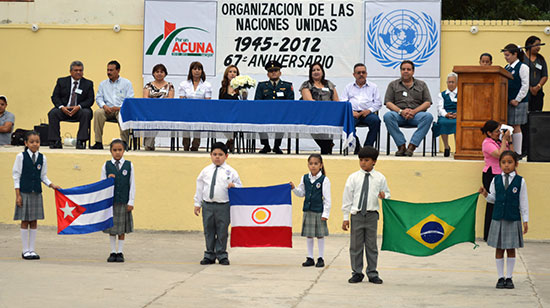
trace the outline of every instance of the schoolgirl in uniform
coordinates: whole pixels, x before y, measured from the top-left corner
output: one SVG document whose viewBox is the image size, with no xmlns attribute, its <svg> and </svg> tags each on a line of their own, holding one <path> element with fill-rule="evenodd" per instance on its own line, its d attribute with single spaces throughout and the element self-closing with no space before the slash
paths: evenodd
<svg viewBox="0 0 550 308">
<path fill-rule="evenodd" d="M 496 262 L 498 277 L 496 288 L 503 289 L 501 288 L 513 289 L 514 285 L 512 279 L 515 262 L 515 249 L 520 248 L 524 246 L 523 236 L 528 230 L 528 223 L 529 209 L 527 191 L 525 180 L 515 172 L 518 165 L 518 157 L 514 151 L 505 151 L 500 155 L 499 162 L 502 173 L 494 177 L 490 185 L 489 193 L 481 186 L 479 192 L 485 196 L 488 202 L 494 203 L 493 213 L 487 243 L 490 246 L 496 248 Z M 504 254 L 505 250 L 507 255 L 507 272 L 504 277 Z"/>
<path fill-rule="evenodd" d="M 327 222 L 330 213 L 331 201 L 330 182 L 326 174 L 321 154 L 311 154 L 308 159 L 308 167 L 310 172 L 302 177 L 300 184 L 296 187 L 291 181 L 290 183 L 294 193 L 299 197 L 305 197 L 303 208 L 302 236 L 307 237 L 307 242 L 308 256 L 302 266 L 307 267 L 315 265 L 317 267 L 324 267 L 324 237 L 329 235 L 328 231 Z M 313 257 L 314 237 L 317 237 L 318 241 L 319 256 L 316 264 Z"/>
<path fill-rule="evenodd" d="M 16 205 L 15 209 L 14 220 L 21 220 L 22 255 L 22 259 L 29 260 L 40 259 L 39 255 L 35 252 L 35 242 L 37 230 L 37 220 L 44 220 L 44 214 L 41 182 L 53 189 L 59 189 L 60 187 L 52 183 L 47 176 L 47 166 L 46 157 L 41 153 L 39 153 L 40 143 L 40 138 L 38 133 L 34 131 L 30 131 L 25 136 L 25 151 L 17 155 L 15 161 L 12 172 L 16 196 Z"/>
</svg>

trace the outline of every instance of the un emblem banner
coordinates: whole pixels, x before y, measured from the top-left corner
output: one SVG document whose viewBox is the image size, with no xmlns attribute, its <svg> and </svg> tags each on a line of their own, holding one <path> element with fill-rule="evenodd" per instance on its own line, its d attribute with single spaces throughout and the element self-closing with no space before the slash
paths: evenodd
<svg viewBox="0 0 550 308">
<path fill-rule="evenodd" d="M 411 60 L 416 64 L 415 77 L 439 77 L 440 57 L 440 2 L 366 2 L 365 43 L 365 57 L 370 77 L 399 77 L 399 64 L 404 60 Z"/>
<path fill-rule="evenodd" d="M 435 254 L 453 245 L 464 242 L 470 242 L 475 244 L 475 217 L 478 193 L 476 193 L 465 197 L 448 202 L 426 203 L 411 203 L 387 199 L 383 199 L 383 240 L 381 249 L 417 256 L 427 256 Z"/>
</svg>

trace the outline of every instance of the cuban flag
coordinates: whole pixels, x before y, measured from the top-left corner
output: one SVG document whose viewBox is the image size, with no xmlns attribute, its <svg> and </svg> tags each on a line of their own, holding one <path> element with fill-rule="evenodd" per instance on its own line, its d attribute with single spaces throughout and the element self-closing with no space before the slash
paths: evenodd
<svg viewBox="0 0 550 308">
<path fill-rule="evenodd" d="M 60 189 L 55 191 L 55 197 L 57 212 L 58 234 L 85 234 L 103 230 L 113 226 L 113 210 L 114 178 L 107 178 L 107 179 L 87 185 L 75 187 L 67 189 Z"/>
<path fill-rule="evenodd" d="M 291 188 L 290 184 L 284 184 L 275 186 L 263 187 L 235 188 L 229 189 L 230 208 L 231 220 L 231 247 L 292 247 L 292 221 Z"/>
</svg>

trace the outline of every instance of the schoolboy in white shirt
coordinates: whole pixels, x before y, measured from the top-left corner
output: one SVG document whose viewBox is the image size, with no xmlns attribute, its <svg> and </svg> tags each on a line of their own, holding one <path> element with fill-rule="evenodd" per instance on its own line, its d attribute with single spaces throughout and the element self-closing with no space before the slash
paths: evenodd
<svg viewBox="0 0 550 308">
<path fill-rule="evenodd" d="M 212 163 L 202 170 L 197 179 L 196 193 L 194 197 L 194 213 L 197 217 L 202 210 L 203 226 L 206 243 L 206 250 L 204 253 L 204 257 L 200 262 L 201 265 L 215 264 L 216 257 L 221 265 L 230 265 L 227 250 L 228 228 L 230 221 L 230 206 L 229 202 L 228 189 L 232 187 L 242 187 L 242 185 L 237 171 L 224 162 L 228 156 L 228 150 L 226 144 L 219 142 L 212 144 L 211 157 Z"/>
<path fill-rule="evenodd" d="M 369 282 L 377 284 L 383 284 L 378 274 L 377 267 L 378 250 L 377 245 L 377 227 L 379 216 L 379 204 L 378 199 L 390 198 L 390 192 L 384 175 L 373 169 L 378 157 L 378 151 L 374 148 L 369 146 L 361 148 L 358 154 L 361 169 L 355 172 L 348 177 L 344 190 L 342 212 L 343 210 L 343 219 L 342 230 L 347 231 L 351 223 L 350 246 L 350 255 L 352 271 L 352 277 L 347 281 L 350 283 L 357 283 L 362 281 L 364 277 L 362 273 L 363 267 L 363 251 L 366 246 L 366 253 L 367 265 L 366 272 Z"/>
</svg>

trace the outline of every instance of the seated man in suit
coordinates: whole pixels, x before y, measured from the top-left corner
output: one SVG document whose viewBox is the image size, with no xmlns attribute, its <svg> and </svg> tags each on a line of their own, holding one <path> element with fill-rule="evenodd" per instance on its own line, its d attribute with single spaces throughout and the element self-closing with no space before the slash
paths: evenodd
<svg viewBox="0 0 550 308">
<path fill-rule="evenodd" d="M 79 122 L 79 129 L 77 135 L 77 140 L 76 149 L 84 149 L 86 141 L 90 138 L 89 130 L 92 117 L 92 112 L 91 107 L 94 101 L 94 95 L 93 82 L 83 78 L 83 63 L 79 61 L 73 61 L 70 66 L 70 76 L 58 78 L 51 99 L 55 107 L 48 113 L 49 125 L 48 138 L 52 149 L 62 148 L 59 121 Z"/>
</svg>

